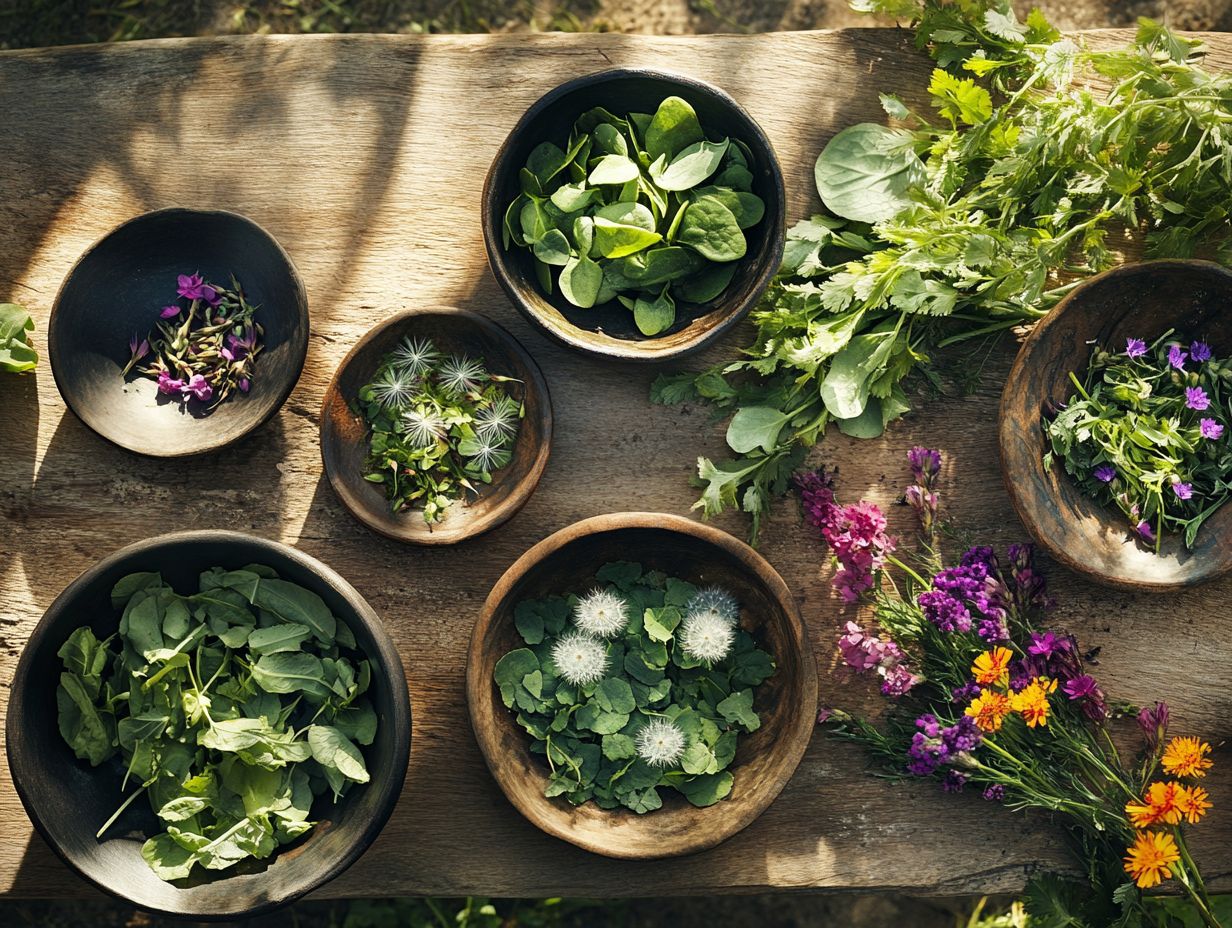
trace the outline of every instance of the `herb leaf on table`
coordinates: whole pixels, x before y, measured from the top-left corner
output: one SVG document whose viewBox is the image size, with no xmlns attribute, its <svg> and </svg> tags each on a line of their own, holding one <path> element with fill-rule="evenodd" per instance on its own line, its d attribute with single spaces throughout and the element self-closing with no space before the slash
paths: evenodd
<svg viewBox="0 0 1232 928">
<path fill-rule="evenodd" d="M 38 356 L 32 345 L 29 334 L 34 328 L 33 320 L 21 305 L 10 303 L 0 303 L 0 372 L 21 373 L 34 369 L 37 364 Z"/>
</svg>

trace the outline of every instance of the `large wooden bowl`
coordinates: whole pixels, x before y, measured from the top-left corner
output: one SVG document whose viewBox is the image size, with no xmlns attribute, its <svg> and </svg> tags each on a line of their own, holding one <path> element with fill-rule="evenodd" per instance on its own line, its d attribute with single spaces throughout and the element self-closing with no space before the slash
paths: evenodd
<svg viewBox="0 0 1232 928">
<path fill-rule="evenodd" d="M 1076 571 L 1107 585 L 1140 590 L 1171 590 L 1207 581 L 1232 569 L 1232 506 L 1225 506 L 1203 524 L 1190 551 L 1176 534 L 1165 534 L 1159 554 L 1136 541 L 1124 515 L 1087 497 L 1056 462 L 1050 470 L 1042 462 L 1048 444 L 1041 424 L 1044 413 L 1067 401 L 1074 390 L 1068 374 L 1086 371 L 1093 342 L 1117 350 L 1132 336 L 1150 341 L 1170 329 L 1207 340 L 1221 357 L 1232 351 L 1232 272 L 1218 264 L 1193 260 L 1162 260 L 1126 265 L 1095 276 L 1070 293 L 1026 339 L 1011 370 L 1002 395 L 999 434 L 1002 471 L 1007 492 L 1024 526 L 1053 558 Z"/>
<path fill-rule="evenodd" d="M 533 494 L 548 462 L 552 437 L 553 413 L 546 380 L 533 358 L 509 332 L 484 316 L 461 309 L 437 308 L 402 312 L 382 322 L 367 333 L 342 361 L 326 393 L 321 414 L 320 440 L 324 469 L 334 490 L 350 512 L 370 529 L 393 540 L 424 545 L 451 545 L 493 529 L 513 516 Z M 449 508 L 443 520 L 429 525 L 419 509 L 392 512 L 382 486 L 363 480 L 362 473 L 369 446 L 367 424 L 351 409 L 360 389 L 370 381 L 386 355 L 406 336 L 430 339 L 441 351 L 482 358 L 489 371 L 516 379 L 506 385 L 511 395 L 525 404 L 525 415 L 518 432 L 511 462 L 493 475 L 493 482 Z"/>
<path fill-rule="evenodd" d="M 24 807 L 44 840 L 64 862 L 98 887 L 144 909 L 199 919 L 238 919 L 273 910 L 330 881 L 357 860 L 381 831 L 400 795 L 408 763 L 411 732 L 410 702 L 401 660 L 380 618 L 351 585 L 324 564 L 286 545 L 231 531 L 190 531 L 156 537 L 118 550 L 87 570 L 57 597 L 33 632 L 19 659 L 11 689 L 6 722 L 6 746 L 11 777 Z M 215 566 L 234 570 L 253 562 L 271 566 L 284 578 L 314 591 L 352 629 L 359 649 L 372 663 L 371 700 L 379 721 L 375 741 L 363 750 L 372 780 L 335 804 L 319 796 L 311 809 L 318 826 L 265 861 L 247 860 L 220 874 L 200 874 L 172 883 L 161 881 L 141 857 L 142 837 L 164 830 L 145 799 L 139 797 L 99 840 L 94 834 L 127 794 L 121 791 L 124 770 L 117 758 L 96 768 L 77 758 L 58 732 L 56 691 L 62 665 L 56 653 L 73 630 L 88 622 L 100 639 L 116 632 L 121 612 L 111 606 L 110 592 L 117 579 L 136 571 L 157 571 L 179 592 L 195 591 L 199 572 Z"/>
<path fill-rule="evenodd" d="M 524 816 L 548 833 L 593 852 L 616 858 L 643 859 L 683 855 L 713 847 L 748 826 L 769 806 L 793 774 L 807 746 L 815 724 L 817 703 L 816 667 L 807 633 L 791 593 L 774 568 L 750 547 L 718 529 L 682 517 L 658 513 L 619 513 L 582 520 L 552 535 L 529 550 L 507 570 L 490 593 L 472 634 L 467 665 L 467 698 L 472 726 L 487 764 L 505 795 Z M 590 802 L 574 808 L 563 799 L 543 796 L 548 774 L 542 758 L 529 752 L 530 739 L 501 701 L 493 677 L 496 662 L 507 652 L 523 645 L 512 620 L 515 606 L 523 600 L 590 588 L 597 568 L 615 560 L 632 560 L 700 585 L 718 584 L 728 589 L 742 602 L 743 625 L 776 660 L 776 673 L 755 690 L 755 707 L 763 719 L 759 730 L 741 736 L 733 765 L 734 787 L 728 798 L 708 808 L 696 808 L 670 789 L 662 789 L 663 808 L 641 816 L 626 809 L 604 810 Z"/>
<path fill-rule="evenodd" d="M 691 77 L 643 68 L 617 68 L 579 77 L 562 84 L 543 96 L 522 116 L 500 148 L 485 179 L 482 202 L 482 224 L 489 263 L 499 283 L 526 318 L 546 334 L 575 349 L 612 359 L 651 362 L 678 358 L 700 350 L 739 322 L 758 301 L 783 261 L 786 195 L 781 170 L 770 140 L 754 119 L 733 99 L 719 88 Z M 631 312 L 615 300 L 586 310 L 573 306 L 558 293 L 545 296 L 537 281 L 529 250 L 503 247 L 502 234 L 504 212 L 520 191 L 519 174 L 532 148 L 544 141 L 564 142 L 578 116 L 597 105 L 616 113 L 654 112 L 663 99 L 675 94 L 692 104 L 708 136 L 737 138 L 747 145 L 755 158 L 753 191 L 765 202 L 763 221 L 747 231 L 748 253 L 738 263 L 732 282 L 718 298 L 706 304 L 678 303 L 676 323 L 664 333 L 647 338 L 636 329 Z"/>
</svg>

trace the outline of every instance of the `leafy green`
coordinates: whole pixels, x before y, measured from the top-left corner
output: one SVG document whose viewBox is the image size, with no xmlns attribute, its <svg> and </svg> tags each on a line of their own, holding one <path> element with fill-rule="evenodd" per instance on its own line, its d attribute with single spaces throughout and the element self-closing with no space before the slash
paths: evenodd
<svg viewBox="0 0 1232 928">
<path fill-rule="evenodd" d="M 0 372 L 20 373 L 35 369 L 38 359 L 37 353 L 33 348 L 29 334 L 34 328 L 33 320 L 21 305 L 10 303 L 0 303 Z"/>
<path fill-rule="evenodd" d="M 118 633 L 100 641 L 88 625 L 75 630 L 57 652 L 64 666 L 57 691 L 58 729 L 75 754 L 95 767 L 118 755 L 127 797 L 98 833 L 102 835 L 129 804 L 143 793 L 167 830 L 146 840 L 141 854 L 160 879 L 187 878 L 195 867 L 222 871 L 249 857 L 266 858 L 313 827 L 311 811 L 315 796 L 330 791 L 337 797 L 370 778 L 359 746 L 373 743 L 378 721 L 366 694 L 372 674 L 368 661 L 354 651 L 354 637 L 315 593 L 281 579 L 268 567 L 252 565 L 236 572 L 216 568 L 201 573 L 198 593 L 181 596 L 153 572 L 124 576 L 113 587 L 112 603 L 121 613 Z"/>
</svg>

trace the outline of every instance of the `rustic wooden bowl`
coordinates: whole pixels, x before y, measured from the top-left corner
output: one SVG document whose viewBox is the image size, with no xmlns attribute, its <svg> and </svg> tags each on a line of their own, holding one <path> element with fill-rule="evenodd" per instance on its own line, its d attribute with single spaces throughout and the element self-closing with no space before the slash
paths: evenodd
<svg viewBox="0 0 1232 928">
<path fill-rule="evenodd" d="M 67 406 L 94 432 L 125 449 L 148 456 L 179 457 L 213 451 L 237 441 L 273 417 L 294 388 L 303 367 L 308 344 L 309 318 L 305 288 L 289 256 L 269 233 L 245 217 L 226 211 L 172 208 L 146 213 L 122 224 L 90 247 L 71 268 L 53 303 L 47 337 L 48 354 L 56 384 Z M 226 284 L 234 274 L 252 303 L 260 307 L 255 317 L 264 330 L 264 345 L 249 394 L 231 397 L 211 410 L 194 400 L 183 406 L 158 393 L 155 381 L 139 376 L 120 377 L 129 359 L 129 337 L 144 337 L 158 320 L 159 309 L 174 300 L 177 275 L 193 273 Z"/>
<path fill-rule="evenodd" d="M 683 855 L 713 847 L 748 826 L 769 806 L 791 777 L 808 744 L 817 715 L 817 680 L 815 663 L 805 627 L 789 589 L 774 568 L 750 547 L 716 528 L 677 516 L 659 513 L 619 513 L 585 519 L 551 535 L 529 550 L 506 571 L 489 595 L 472 634 L 467 661 L 467 698 L 472 727 L 489 768 L 505 795 L 522 814 L 546 832 L 592 852 L 618 858 L 645 859 Z M 731 770 L 735 780 L 731 796 L 708 808 L 695 808 L 671 790 L 663 790 L 663 808 L 643 816 L 627 810 L 604 810 L 590 802 L 574 808 L 562 799 L 549 799 L 542 795 L 547 779 L 543 758 L 529 752 L 529 738 L 502 702 L 492 676 L 499 658 L 523 643 L 513 624 L 514 607 L 523 600 L 590 587 L 597 569 L 614 560 L 633 560 L 698 584 L 721 584 L 742 602 L 742 624 L 777 661 L 776 673 L 755 690 L 755 705 L 763 720 L 757 732 L 742 735 Z"/>
<path fill-rule="evenodd" d="M 22 652 L 11 687 L 6 724 L 6 745 L 10 772 L 23 805 L 45 842 L 71 867 L 100 888 L 144 909 L 199 919 L 238 919 L 275 909 L 330 881 L 357 860 L 381 831 L 400 795 L 409 759 L 411 713 L 407 686 L 400 658 L 379 616 L 345 580 L 325 565 L 289 546 L 239 533 L 223 531 L 194 531 L 159 536 L 124 548 L 103 559 L 71 583 L 50 606 Z M 380 722 L 376 739 L 364 752 L 373 780 L 334 804 L 319 796 L 312 810 L 320 823 L 300 841 L 265 861 L 248 861 L 213 878 L 199 874 L 174 884 L 161 881 L 140 856 L 143 836 L 162 830 L 145 801 L 135 801 L 100 840 L 94 832 L 119 805 L 123 772 L 117 761 L 94 768 L 75 757 L 58 731 L 56 693 L 61 665 L 56 653 L 71 632 L 88 620 L 100 638 L 116 631 L 120 615 L 110 604 L 110 589 L 119 578 L 134 571 L 158 571 L 178 590 L 194 589 L 199 572 L 214 566 L 236 569 L 252 562 L 274 567 L 282 577 L 316 592 L 352 629 L 360 650 L 373 662 L 370 697 Z"/>
<path fill-rule="evenodd" d="M 1066 402 L 1074 390 L 1068 374 L 1086 370 L 1092 345 L 1123 346 L 1129 336 L 1151 340 L 1171 328 L 1207 340 L 1221 356 L 1232 352 L 1232 272 L 1218 264 L 1195 260 L 1162 260 L 1126 265 L 1095 276 L 1070 293 L 1031 333 L 1019 352 L 1005 385 L 1000 408 L 999 437 L 1002 471 L 1007 492 L 1023 524 L 1054 559 L 1102 584 L 1136 590 L 1173 590 L 1207 581 L 1232 569 L 1232 506 L 1224 506 L 1202 526 L 1190 551 L 1175 534 L 1165 535 L 1159 555 L 1135 541 L 1124 515 L 1087 497 L 1057 463 L 1046 470 L 1042 460 L 1048 444 L 1041 425 L 1044 412 Z"/>
<path fill-rule="evenodd" d="M 320 439 L 324 468 L 333 489 L 351 513 L 370 529 L 393 540 L 425 545 L 452 545 L 490 530 L 510 519 L 533 493 L 547 465 L 551 444 L 553 415 L 547 382 L 533 358 L 509 332 L 484 316 L 461 309 L 443 308 L 405 311 L 386 320 L 369 331 L 342 361 L 326 393 L 321 414 Z M 429 526 L 418 509 L 393 514 L 382 487 L 362 479 L 362 469 L 368 450 L 368 433 L 362 418 L 351 409 L 360 389 L 371 380 L 382 359 L 406 336 L 430 338 L 442 351 L 482 358 L 491 372 L 515 378 L 516 383 L 507 384 L 513 397 L 524 402 L 526 408 L 510 464 L 493 475 L 493 483 L 482 487 L 478 496 L 450 507 L 443 521 Z"/>
<path fill-rule="evenodd" d="M 618 68 L 571 79 L 543 96 L 522 116 L 500 148 L 485 179 L 482 204 L 482 224 L 490 267 L 512 302 L 538 328 L 567 346 L 612 359 L 653 362 L 682 357 L 702 349 L 738 323 L 758 301 L 781 264 L 785 240 L 785 193 L 781 169 L 769 139 L 749 114 L 724 91 L 695 78 L 648 69 Z M 502 247 L 502 231 L 504 211 L 520 191 L 519 173 L 533 147 L 546 140 L 565 140 L 579 114 L 600 105 L 616 113 L 653 112 L 666 96 L 681 96 L 694 107 L 707 134 L 737 138 L 748 145 L 757 162 L 753 190 L 766 203 L 763 221 L 747 232 L 749 247 L 728 288 L 718 299 L 705 304 L 677 304 L 677 321 L 667 332 L 648 338 L 637 330 L 630 312 L 616 300 L 590 309 L 579 309 L 560 296 L 542 294 L 528 250 Z"/>
</svg>

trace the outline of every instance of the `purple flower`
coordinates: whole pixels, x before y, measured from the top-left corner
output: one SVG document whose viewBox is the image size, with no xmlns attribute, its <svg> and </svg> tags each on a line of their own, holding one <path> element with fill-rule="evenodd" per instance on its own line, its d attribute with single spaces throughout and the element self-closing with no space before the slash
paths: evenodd
<svg viewBox="0 0 1232 928">
<path fill-rule="evenodd" d="M 170 373 L 164 370 L 159 373 L 157 386 L 160 393 L 171 395 L 177 395 L 181 394 L 184 388 L 184 384 L 183 380 L 171 377 Z"/>
<path fill-rule="evenodd" d="M 896 698 L 906 695 L 922 678 L 911 672 L 903 663 L 898 663 L 884 670 L 881 691 L 887 697 Z"/>
<path fill-rule="evenodd" d="M 847 621 L 844 633 L 839 640 L 839 649 L 844 661 L 858 672 L 862 672 L 879 667 L 886 663 L 895 663 L 901 656 L 901 652 L 896 644 L 868 634 L 855 622 Z"/>
<path fill-rule="evenodd" d="M 250 386 L 250 382 L 248 378 L 240 378 L 237 385 L 241 392 L 245 393 L 249 392 Z"/>
<path fill-rule="evenodd" d="M 907 487 L 904 493 L 904 500 L 915 512 L 921 523 L 921 527 L 925 533 L 930 533 L 938 511 L 938 498 L 937 494 L 923 486 L 914 484 Z"/>
<path fill-rule="evenodd" d="M 172 318 L 180 314 L 182 308 L 177 305 L 172 304 L 164 306 L 160 312 L 160 318 L 165 320 L 166 319 Z"/>
<path fill-rule="evenodd" d="M 1058 638 L 1051 630 L 1040 633 L 1032 632 L 1030 636 L 1031 640 L 1027 650 L 1029 654 L 1041 656 L 1046 659 L 1050 658 L 1054 652 L 1063 646 L 1063 639 Z"/>
<path fill-rule="evenodd" d="M 1005 797 L 1005 789 L 1003 785 L 999 784 L 994 784 L 989 786 L 983 791 L 982 796 L 986 801 L 995 802 L 1002 802 Z"/>
<path fill-rule="evenodd" d="M 1194 341 L 1190 347 L 1190 355 L 1193 360 L 1200 363 L 1207 361 L 1212 357 L 1212 350 L 1208 344 L 1200 341 Z"/>
<path fill-rule="evenodd" d="M 951 701 L 956 704 L 965 704 L 970 702 L 974 698 L 980 694 L 981 688 L 973 679 L 953 689 L 951 695 Z"/>
<path fill-rule="evenodd" d="M 987 618 L 980 621 L 977 628 L 977 632 L 980 638 L 991 644 L 997 644 L 1007 642 L 1010 638 L 1009 631 L 1004 619 L 1000 618 Z"/>
<path fill-rule="evenodd" d="M 968 752 L 974 750 L 982 740 L 982 733 L 975 723 L 974 717 L 963 715 L 956 724 L 943 730 L 941 734 L 942 740 L 953 754 Z"/>
<path fill-rule="evenodd" d="M 1203 438 L 1211 440 L 1218 440 L 1222 435 L 1224 431 L 1224 426 L 1216 420 L 1212 418 L 1202 418 L 1200 421 L 1200 433 Z"/>
<path fill-rule="evenodd" d="M 940 472 L 941 460 L 940 451 L 917 446 L 910 449 L 907 454 L 909 464 L 916 482 L 927 483 Z"/>
<path fill-rule="evenodd" d="M 1200 387 L 1189 387 L 1185 389 L 1186 397 L 1186 407 L 1200 412 L 1210 407 L 1210 402 L 1204 390 Z"/>
<path fill-rule="evenodd" d="M 1166 702 L 1158 701 L 1151 708 L 1143 707 L 1139 712 L 1137 717 L 1138 723 L 1143 733 L 1144 739 L 1149 750 L 1154 751 L 1161 745 L 1167 733 L 1169 717 L 1169 711 Z"/>
<path fill-rule="evenodd" d="M 1141 357 L 1147 353 L 1147 347 L 1144 341 L 1136 338 L 1128 338 L 1125 353 L 1129 358 L 1134 359 Z"/>
<path fill-rule="evenodd" d="M 1190 500 L 1193 494 L 1193 488 L 1191 484 L 1182 482 L 1172 484 L 1172 488 L 1176 496 L 1181 500 Z"/>
<path fill-rule="evenodd" d="M 823 470 L 795 474 L 792 484 L 799 495 L 806 520 L 820 531 L 828 523 L 831 511 L 836 507 L 833 491 L 833 478 Z"/>
<path fill-rule="evenodd" d="M 201 374 L 193 374 L 187 383 L 182 386 L 183 393 L 190 394 L 200 401 L 207 401 L 213 396 L 213 388 Z"/>
<path fill-rule="evenodd" d="M 820 707 L 817 718 L 817 724 L 825 724 L 833 714 L 833 710 L 827 707 Z"/>
<path fill-rule="evenodd" d="M 134 334 L 129 342 L 131 358 L 134 362 L 143 358 L 149 353 L 150 349 L 148 339 L 143 339 L 139 341 L 137 335 Z"/>
<path fill-rule="evenodd" d="M 1083 674 L 1066 682 L 1062 688 L 1071 701 L 1087 698 L 1100 690 L 1096 681 L 1091 675 Z"/>
<path fill-rule="evenodd" d="M 1140 520 L 1135 527 L 1135 532 L 1145 541 L 1150 542 L 1154 542 L 1155 538 L 1154 534 L 1150 525 L 1146 520 Z"/>
<path fill-rule="evenodd" d="M 917 601 L 927 620 L 943 632 L 969 632 L 972 627 L 972 618 L 965 605 L 943 590 L 931 590 L 919 595 Z"/>
<path fill-rule="evenodd" d="M 1178 370 L 1183 370 L 1185 362 L 1188 356 L 1187 352 L 1181 349 L 1179 345 L 1173 345 L 1169 347 L 1168 356 L 1168 361 L 1171 366 Z"/>
<path fill-rule="evenodd" d="M 1094 469 L 1093 474 L 1097 479 L 1104 483 L 1110 483 L 1116 476 L 1116 469 L 1111 465 L 1106 463 L 1098 466 Z"/>
<path fill-rule="evenodd" d="M 191 275 L 177 275 L 177 293 L 182 297 L 193 300 L 201 300 L 211 306 L 216 306 L 221 301 L 221 297 L 215 288 L 205 282 L 201 276 L 195 274 Z"/>
<path fill-rule="evenodd" d="M 944 792 L 951 793 L 958 793 L 962 791 L 967 781 L 968 776 L 954 769 L 949 769 L 942 781 L 941 787 Z"/>
</svg>

